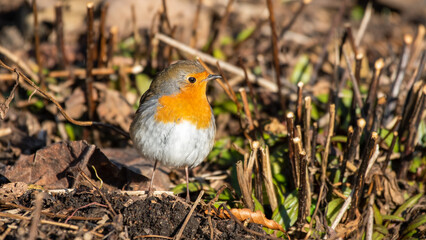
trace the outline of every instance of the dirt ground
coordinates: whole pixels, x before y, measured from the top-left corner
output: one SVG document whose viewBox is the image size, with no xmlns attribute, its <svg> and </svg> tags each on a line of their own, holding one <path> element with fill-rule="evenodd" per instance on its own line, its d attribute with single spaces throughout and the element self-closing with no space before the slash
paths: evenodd
<svg viewBox="0 0 426 240">
<path fill-rule="evenodd" d="M 14 215 L 36 208 L 37 202 L 37 195 L 41 196 L 41 206 L 39 214 L 43 216 L 43 221 L 37 223 L 38 238 L 45 239 L 90 239 L 94 237 L 113 239 L 157 239 L 161 238 L 172 239 L 182 229 L 181 239 L 211 239 L 212 234 L 216 239 L 264 239 L 265 235 L 261 225 L 250 223 L 244 228 L 232 220 L 206 215 L 207 204 L 198 205 L 191 215 L 188 222 L 185 221 L 193 204 L 186 203 L 184 199 L 166 194 L 149 197 L 131 196 L 118 192 L 102 191 L 102 196 L 91 188 L 84 186 L 68 193 L 44 193 L 38 190 L 29 190 L 17 199 L 19 204 L 13 204 L 9 202 L 2 202 L 2 211 L 15 208 Z M 0 228 L 3 233 L 15 227 L 14 234 L 10 234 L 4 239 L 25 239 L 29 237 L 31 226 L 35 222 L 12 218 L 8 221 L 2 221 Z M 65 221 L 63 225 L 54 225 L 59 220 Z M 257 235 L 247 232 L 246 228 L 258 233 Z M 73 231 L 73 227 L 80 229 Z M 63 216 L 69 216 L 66 220 Z"/>
</svg>

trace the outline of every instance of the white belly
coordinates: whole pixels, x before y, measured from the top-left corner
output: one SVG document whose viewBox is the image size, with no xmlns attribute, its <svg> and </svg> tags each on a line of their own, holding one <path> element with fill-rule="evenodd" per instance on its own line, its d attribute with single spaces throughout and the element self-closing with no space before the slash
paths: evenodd
<svg viewBox="0 0 426 240">
<path fill-rule="evenodd" d="M 214 120 L 212 116 L 212 124 L 210 128 L 204 129 L 196 129 L 196 127 L 187 121 L 182 121 L 178 124 L 174 123 L 157 123 L 151 118 L 142 120 L 141 118 L 135 120 L 130 132 L 135 148 L 139 151 L 141 155 L 150 160 L 157 160 L 168 166 L 175 167 L 187 166 L 194 167 L 200 164 L 207 156 L 213 147 L 215 131 Z"/>
</svg>

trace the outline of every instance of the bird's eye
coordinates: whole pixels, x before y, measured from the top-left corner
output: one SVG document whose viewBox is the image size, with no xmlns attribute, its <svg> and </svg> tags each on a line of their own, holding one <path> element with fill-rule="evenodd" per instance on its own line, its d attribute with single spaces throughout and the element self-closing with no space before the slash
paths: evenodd
<svg viewBox="0 0 426 240">
<path fill-rule="evenodd" d="M 194 77 L 189 77 L 188 80 L 190 83 L 195 83 L 196 82 L 196 78 Z"/>
</svg>

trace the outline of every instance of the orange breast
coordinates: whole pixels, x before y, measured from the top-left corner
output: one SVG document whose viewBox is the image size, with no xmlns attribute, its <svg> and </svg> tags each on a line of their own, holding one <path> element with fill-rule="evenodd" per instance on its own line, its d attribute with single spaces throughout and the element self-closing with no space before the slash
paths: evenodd
<svg viewBox="0 0 426 240">
<path fill-rule="evenodd" d="M 199 129 L 205 129 L 211 126 L 211 109 L 206 96 L 206 86 L 207 82 L 200 81 L 196 83 L 182 88 L 180 93 L 174 95 L 159 97 L 159 104 L 155 115 L 155 119 L 160 122 L 167 123 L 173 122 L 178 123 L 185 120 L 195 125 Z"/>
</svg>

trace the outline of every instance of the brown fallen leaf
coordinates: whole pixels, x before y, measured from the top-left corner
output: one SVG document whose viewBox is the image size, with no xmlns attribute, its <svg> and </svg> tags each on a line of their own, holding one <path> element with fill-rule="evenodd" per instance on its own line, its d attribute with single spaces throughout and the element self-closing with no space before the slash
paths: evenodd
<svg viewBox="0 0 426 240">
<path fill-rule="evenodd" d="M 121 189 L 132 182 L 136 182 L 142 185 L 146 183 L 148 179 L 144 176 L 138 174 L 123 166 L 119 166 L 115 165 L 103 154 L 99 148 L 95 148 L 92 154 L 86 154 L 90 146 L 86 141 L 67 141 L 56 143 L 39 150 L 35 154 L 29 155 L 22 154 L 13 166 L 7 166 L 0 169 L 0 174 L 4 175 L 10 182 L 23 182 L 29 184 L 40 185 L 47 189 L 66 188 L 70 188 L 74 186 L 79 174 L 79 168 L 94 179 L 98 179 L 95 175 L 92 165 L 96 168 L 96 173 L 105 184 Z"/>
<path fill-rule="evenodd" d="M 107 89 L 105 85 L 101 84 L 94 84 L 95 88 L 99 91 L 99 104 L 96 110 L 101 121 L 107 123 L 120 126 L 123 130 L 127 131 L 130 127 L 131 122 L 134 111 L 131 105 L 127 101 L 118 91 Z"/>
<path fill-rule="evenodd" d="M 230 211 L 238 220 L 243 221 L 249 219 L 249 222 L 252 223 L 260 224 L 263 226 L 273 230 L 279 230 L 283 232 L 285 232 L 285 231 L 282 226 L 273 220 L 267 219 L 265 215 L 260 211 L 253 212 L 249 209 L 245 208 L 244 209 L 240 209 L 232 208 L 234 209 L 230 209 Z M 209 215 L 216 215 L 220 218 L 224 219 L 227 218 L 231 218 L 228 212 L 222 209 L 220 209 L 218 214 L 214 211 L 212 210 L 210 214 L 209 214 L 207 209 L 205 213 Z"/>
</svg>

